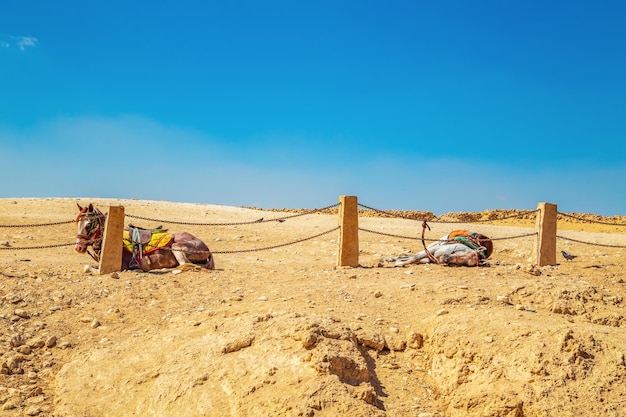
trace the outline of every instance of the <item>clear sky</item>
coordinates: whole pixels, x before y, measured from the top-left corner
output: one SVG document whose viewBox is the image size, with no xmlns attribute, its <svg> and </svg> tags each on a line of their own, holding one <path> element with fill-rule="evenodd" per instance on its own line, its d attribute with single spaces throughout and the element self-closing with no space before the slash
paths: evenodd
<svg viewBox="0 0 626 417">
<path fill-rule="evenodd" d="M 558 204 L 559 211 L 626 215 L 626 1 L 531 0 L 353 1 L 222 1 L 131 1 L 3 0 L 0 6 L 0 197 L 114 197 L 261 207 L 316 208 L 337 203 L 339 195 L 357 195 L 360 203 L 382 209 L 429 210 L 438 214 L 499 208 L 534 209 L 541 200 Z"/>
</svg>

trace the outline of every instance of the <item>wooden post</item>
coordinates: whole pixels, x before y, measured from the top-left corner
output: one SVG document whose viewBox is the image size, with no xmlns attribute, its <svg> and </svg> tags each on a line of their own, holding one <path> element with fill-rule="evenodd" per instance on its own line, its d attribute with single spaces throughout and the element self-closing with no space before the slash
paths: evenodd
<svg viewBox="0 0 626 417">
<path fill-rule="evenodd" d="M 340 196 L 339 221 L 340 230 L 338 256 L 338 266 L 342 266 L 359 267 L 358 219 L 358 205 L 356 196 Z"/>
<path fill-rule="evenodd" d="M 557 205 L 550 203 L 538 203 L 538 212 L 536 222 L 536 242 L 534 258 L 538 266 L 556 265 L 556 245 L 557 223 Z"/>
<path fill-rule="evenodd" d="M 124 215 L 124 206 L 110 206 L 105 225 L 102 248 L 100 256 L 99 271 L 100 275 L 106 274 L 121 270 L 122 262 Z"/>
</svg>

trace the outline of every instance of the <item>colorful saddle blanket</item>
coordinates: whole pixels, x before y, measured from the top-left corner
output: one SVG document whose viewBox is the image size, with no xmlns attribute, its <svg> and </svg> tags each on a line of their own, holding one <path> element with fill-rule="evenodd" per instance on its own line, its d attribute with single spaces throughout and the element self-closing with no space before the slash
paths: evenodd
<svg viewBox="0 0 626 417">
<path fill-rule="evenodd" d="M 467 230 L 453 230 L 448 236 L 449 242 L 456 242 L 464 244 L 470 248 L 479 252 L 481 258 L 485 259 L 489 257 L 493 250 L 493 244 L 489 238 L 476 232 L 471 232 Z"/>
<path fill-rule="evenodd" d="M 160 230 L 158 229 L 153 231 L 147 230 L 143 230 L 140 238 L 138 239 L 131 234 L 135 229 L 123 230 L 123 249 L 129 253 L 135 253 L 137 246 L 141 246 L 141 255 L 145 255 L 168 245 L 169 245 L 172 239 L 172 235 L 166 230 Z M 146 231 L 151 232 L 149 238 L 145 233 Z"/>
</svg>

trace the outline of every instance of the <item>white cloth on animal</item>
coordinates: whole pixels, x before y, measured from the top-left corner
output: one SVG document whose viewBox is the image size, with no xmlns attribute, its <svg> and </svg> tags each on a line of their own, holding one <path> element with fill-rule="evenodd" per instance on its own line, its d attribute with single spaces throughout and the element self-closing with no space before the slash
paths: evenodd
<svg viewBox="0 0 626 417">
<path fill-rule="evenodd" d="M 462 243 L 449 241 L 449 235 L 445 235 L 437 241 L 427 246 L 428 250 L 438 262 L 446 264 L 470 266 L 476 266 L 479 262 L 479 257 L 477 251 Z M 412 256 L 402 256 L 395 259 L 395 266 L 402 266 L 417 263 L 431 263 L 426 251 L 422 251 Z"/>
</svg>

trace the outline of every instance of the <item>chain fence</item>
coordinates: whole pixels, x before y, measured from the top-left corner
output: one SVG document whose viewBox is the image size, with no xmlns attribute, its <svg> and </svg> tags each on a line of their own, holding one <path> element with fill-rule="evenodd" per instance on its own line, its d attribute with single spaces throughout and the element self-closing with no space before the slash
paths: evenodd
<svg viewBox="0 0 626 417">
<path fill-rule="evenodd" d="M 415 214 L 405 214 L 399 211 L 383 210 L 359 203 L 358 206 L 384 217 L 399 218 L 416 221 L 426 221 L 432 223 L 451 224 L 490 223 L 517 218 L 526 218 L 538 212 L 538 210 L 525 210 L 512 214 L 501 216 L 496 213 L 490 213 L 491 218 L 483 219 L 474 218 L 463 220 L 457 220 L 439 219 L 431 213 L 425 212 L 418 212 L 422 218 Z M 290 219 L 316 213 L 323 213 L 336 208 L 341 204 L 337 203 L 322 208 L 298 211 L 298 213 L 279 217 L 269 218 L 262 217 L 256 220 L 237 222 L 192 222 L 153 218 L 129 214 L 124 215 L 129 218 L 153 222 L 179 225 L 196 226 L 205 226 L 214 227 L 247 225 L 276 222 L 283 222 Z M 247 253 L 274 249 L 297 244 L 320 237 L 338 230 L 339 226 L 312 236 L 281 244 L 258 248 L 228 251 L 215 251 L 214 254 L 228 254 Z M 20 247 L 10 246 L 8 242 L 0 242 L 0 250 L 35 250 L 74 246 L 76 242 Z M 586 218 L 566 213 L 558 212 L 557 215 L 562 219 L 571 219 L 581 222 L 622 227 L 626 227 L 625 223 L 609 222 Z M 45 223 L 17 224 L 0 224 L 0 228 L 25 228 L 57 226 L 75 223 L 75 220 L 69 220 Z M 423 240 L 417 236 L 407 236 L 387 233 L 359 227 L 357 230 L 377 235 L 410 240 Z M 626 248 L 626 245 L 611 245 L 585 241 L 557 235 L 557 238 L 588 245 L 615 248 Z M 491 238 L 493 241 L 518 239 L 536 236 L 537 232 L 517 235 Z M 433 239 L 423 238 L 424 241 L 434 242 L 439 239 Z"/>
<path fill-rule="evenodd" d="M 36 250 L 57 248 L 61 247 L 74 246 L 76 242 L 54 244 L 40 245 L 29 246 L 21 247 L 15 247 L 10 245 L 8 241 L 0 242 L 0 250 L 14 251 L 19 250 Z M 32 228 L 47 227 L 63 225 L 75 223 L 75 220 L 68 220 L 66 221 L 62 221 L 42 223 L 16 224 L 0 224 L 0 229 L 4 228 L 5 229 Z"/>
<path fill-rule="evenodd" d="M 128 214 L 125 214 L 126 217 L 155 222 L 160 223 L 194 226 L 233 226 L 275 222 L 283 222 L 286 220 L 310 214 L 326 211 L 339 206 L 339 202 L 332 205 L 322 208 L 306 210 L 300 213 L 286 216 L 267 219 L 263 217 L 256 220 L 240 222 L 221 222 L 217 223 L 195 222 L 186 222 L 152 218 Z"/>
<path fill-rule="evenodd" d="M 359 206 L 377 213 L 383 214 L 387 217 L 400 218 L 410 220 L 431 223 L 452 224 L 484 223 L 515 218 L 524 218 L 531 214 L 536 214 L 538 210 L 530 210 L 520 211 L 517 213 L 489 219 L 457 220 L 441 220 L 434 218 L 418 218 L 414 216 L 406 215 L 400 212 L 393 212 L 379 209 L 359 203 Z M 410 240 L 417 240 L 431 242 L 436 242 L 440 239 L 423 238 L 420 236 L 406 236 L 387 233 L 359 227 L 360 231 L 384 236 Z M 502 240 L 517 239 L 529 237 L 538 235 L 534 232 L 519 235 L 494 238 L 490 238 L 491 241 Z"/>
<path fill-rule="evenodd" d="M 0 224 L 0 228 L 22 228 L 39 227 L 43 227 L 61 225 L 66 224 L 75 223 L 75 220 L 70 220 L 68 221 L 63 221 L 47 223 L 33 224 L 8 224 L 4 225 Z"/>
<path fill-rule="evenodd" d="M 539 210 L 521 210 L 513 214 L 503 216 L 499 216 L 496 210 L 491 214 L 492 218 L 482 219 L 476 219 L 472 218 L 459 220 L 439 219 L 433 214 L 429 212 L 417 212 L 417 215 L 414 214 L 404 214 L 399 211 L 391 211 L 378 209 L 364 204 L 358 203 L 359 206 L 363 208 L 385 216 L 385 217 L 400 218 L 409 220 L 424 221 L 432 223 L 454 224 L 471 223 L 485 223 L 516 218 L 524 218 L 537 213 Z M 423 216 L 421 217 L 417 217 L 418 214 Z"/>
<path fill-rule="evenodd" d="M 559 216 L 566 219 L 573 219 L 580 222 L 621 227 L 626 227 L 626 224 L 622 223 L 601 221 L 596 219 L 591 219 L 578 216 L 561 212 L 557 212 L 557 220 Z M 560 239 L 582 244 L 593 246 L 613 248 L 626 249 L 626 245 L 602 244 L 601 243 L 585 241 L 563 236 L 557 234 L 556 237 Z"/>
<path fill-rule="evenodd" d="M 298 213 L 269 219 L 262 218 L 250 221 L 236 222 L 220 222 L 216 223 L 198 222 L 189 222 L 163 219 L 159 219 L 129 214 L 125 214 L 125 217 L 146 221 L 169 224 L 193 226 L 207 226 L 211 227 L 222 226 L 232 226 L 247 225 L 274 222 L 282 223 L 287 220 L 307 215 L 330 210 L 339 206 L 339 202 L 322 208 L 306 210 Z M 214 254 L 233 254 L 257 252 L 279 248 L 297 244 L 323 236 L 339 230 L 338 226 L 324 232 L 304 238 L 298 239 L 294 241 L 266 247 L 228 251 L 210 251 Z M 46 249 L 70 246 L 74 246 L 76 242 L 46 245 L 18 247 L 14 247 L 5 242 L 5 244 L 0 243 L 0 250 L 29 250 Z M 14 224 L 0 225 L 0 228 L 18 228 L 41 227 L 75 223 L 75 220 L 35 224 Z M 174 251 L 178 249 L 168 248 L 161 248 Z"/>
</svg>

